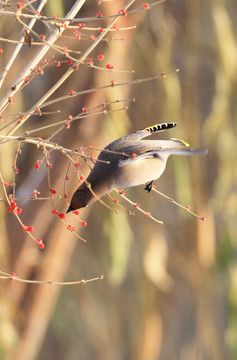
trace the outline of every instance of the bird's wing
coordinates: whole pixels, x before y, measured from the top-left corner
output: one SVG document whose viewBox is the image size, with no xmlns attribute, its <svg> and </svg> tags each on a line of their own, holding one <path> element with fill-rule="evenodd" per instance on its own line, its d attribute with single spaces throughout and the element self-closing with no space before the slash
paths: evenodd
<svg viewBox="0 0 237 360">
<path fill-rule="evenodd" d="M 123 152 L 128 155 L 133 156 L 130 158 L 121 158 L 118 165 L 122 166 L 132 161 L 138 161 L 136 160 L 146 159 L 171 155 L 207 155 L 207 149 L 194 149 L 190 148 L 189 144 L 181 140 L 175 139 L 170 139 L 168 140 L 142 140 L 133 146 L 129 146 L 125 148 L 123 148 Z"/>
<path fill-rule="evenodd" d="M 140 130 L 120 138 L 107 145 L 105 149 L 106 149 L 114 151 L 120 151 L 122 147 L 123 148 L 131 146 L 136 144 L 143 138 L 149 136 L 155 132 L 159 132 L 175 127 L 177 124 L 173 122 L 171 123 L 164 123 L 153 125 L 142 130 Z"/>
</svg>

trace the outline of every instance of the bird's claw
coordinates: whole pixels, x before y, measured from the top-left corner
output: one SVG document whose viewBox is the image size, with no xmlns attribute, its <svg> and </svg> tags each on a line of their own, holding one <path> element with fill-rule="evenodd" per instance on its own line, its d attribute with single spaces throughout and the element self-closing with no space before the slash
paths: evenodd
<svg viewBox="0 0 237 360">
<path fill-rule="evenodd" d="M 149 193 L 151 193 L 149 192 L 153 189 L 152 188 L 154 181 L 149 182 L 151 183 L 146 184 L 146 185 L 144 189 L 145 190 Z"/>
</svg>

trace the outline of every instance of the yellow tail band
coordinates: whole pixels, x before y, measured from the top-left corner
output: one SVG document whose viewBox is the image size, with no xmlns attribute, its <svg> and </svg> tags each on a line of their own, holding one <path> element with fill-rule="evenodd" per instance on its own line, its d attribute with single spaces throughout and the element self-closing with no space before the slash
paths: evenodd
<svg viewBox="0 0 237 360">
<path fill-rule="evenodd" d="M 146 131 L 152 132 L 163 131 L 174 127 L 178 124 L 174 122 L 170 122 L 172 123 L 164 123 L 153 125 L 144 129 Z"/>
</svg>

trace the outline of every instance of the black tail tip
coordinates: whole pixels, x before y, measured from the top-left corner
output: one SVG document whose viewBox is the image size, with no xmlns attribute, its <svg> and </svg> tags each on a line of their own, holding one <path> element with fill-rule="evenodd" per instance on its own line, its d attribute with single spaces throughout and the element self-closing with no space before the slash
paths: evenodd
<svg viewBox="0 0 237 360">
<path fill-rule="evenodd" d="M 67 213 L 68 213 L 74 210 L 71 206 L 72 205 L 70 205 L 66 212 Z"/>
</svg>

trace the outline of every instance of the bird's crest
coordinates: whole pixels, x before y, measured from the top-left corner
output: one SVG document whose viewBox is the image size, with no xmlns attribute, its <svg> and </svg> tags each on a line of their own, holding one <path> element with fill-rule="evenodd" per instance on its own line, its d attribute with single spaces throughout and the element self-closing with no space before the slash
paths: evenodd
<svg viewBox="0 0 237 360">
<path fill-rule="evenodd" d="M 172 123 L 164 123 L 153 125 L 144 129 L 145 130 L 151 132 L 151 133 L 159 131 L 163 131 L 174 127 L 178 124 L 174 122 L 170 122 Z"/>
</svg>

